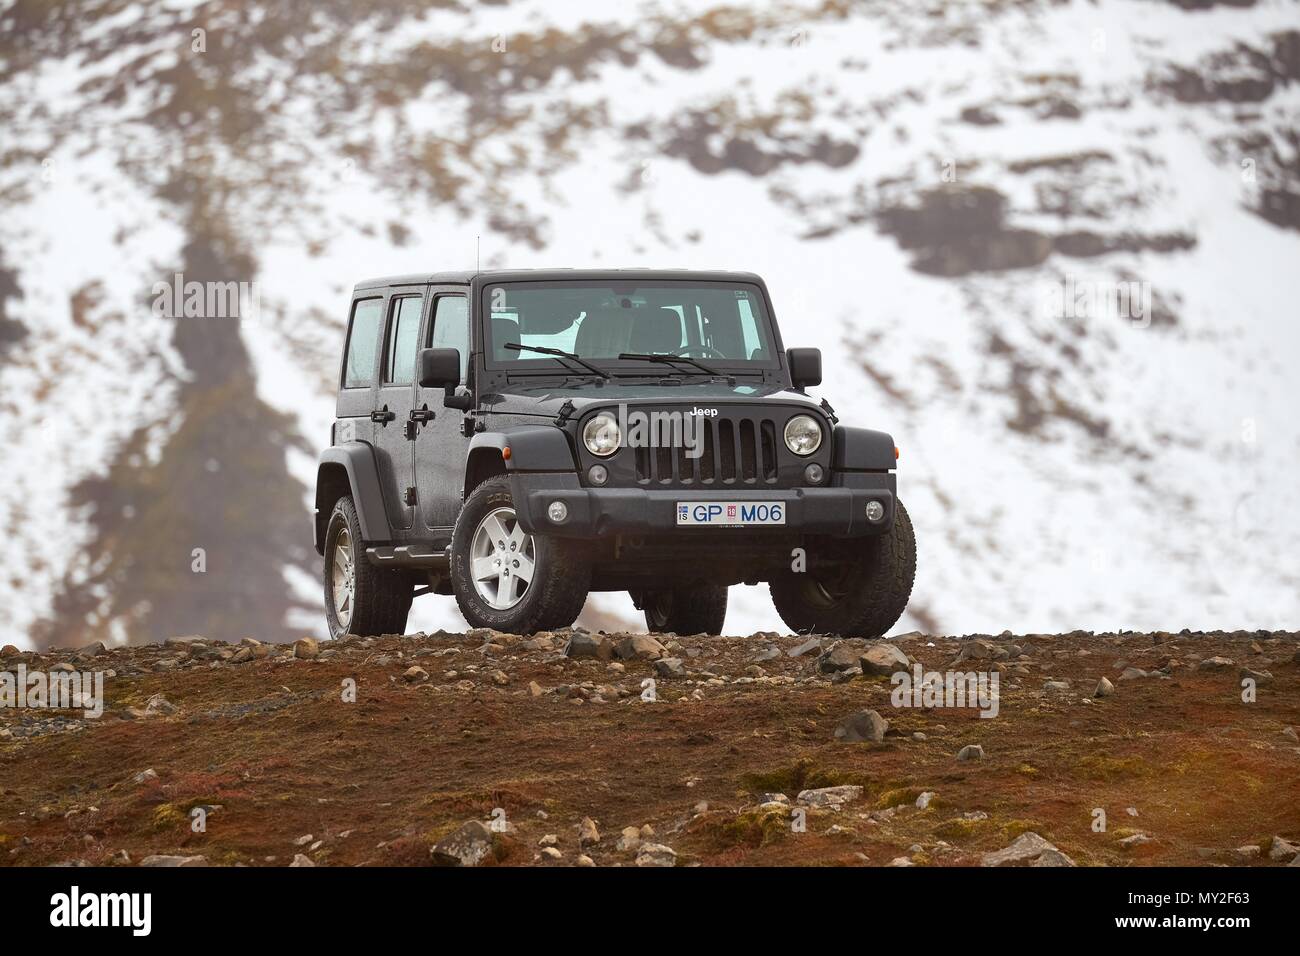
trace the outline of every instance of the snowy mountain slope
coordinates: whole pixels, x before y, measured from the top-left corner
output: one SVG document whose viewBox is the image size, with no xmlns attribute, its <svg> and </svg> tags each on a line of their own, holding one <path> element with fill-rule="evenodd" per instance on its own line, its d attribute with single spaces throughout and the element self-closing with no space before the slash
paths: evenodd
<svg viewBox="0 0 1300 956">
<path fill-rule="evenodd" d="M 17 477 L 0 492 L 0 517 L 16 546 L 0 558 L 0 572 L 23 596 L 3 638 L 71 643 L 101 635 L 144 641 L 187 630 L 240 638 L 252 625 L 318 630 L 316 560 L 305 534 L 315 457 L 332 417 L 331 383 L 350 283 L 365 275 L 472 266 L 481 236 L 483 265 L 659 265 L 754 269 L 767 276 L 788 343 L 824 349 L 827 396 L 848 422 L 891 430 L 902 447 L 899 486 L 919 531 L 920 567 L 912 611 L 899 626 L 949 630 L 1289 626 L 1297 617 L 1300 542 L 1295 309 L 1300 228 L 1300 4 L 1276 2 L 1193 10 L 1161 2 L 655 5 L 622 15 L 605 5 L 518 3 L 423 10 L 396 0 L 375 5 L 246 3 L 12 5 L 0 17 L 0 259 L 22 295 L 0 296 L 1 318 L 25 331 L 0 336 L 0 405 Z M 157 319 L 148 290 L 179 272 L 258 282 L 260 321 Z M 780 624 L 762 590 L 734 588 L 727 629 L 741 633 Z M 1065 312 L 1066 291 L 1104 297 L 1124 281 L 1151 300 L 1137 320 L 1093 301 Z M 91 383 L 92 402 L 32 401 L 67 378 L 69 363 Z M 452 601 L 417 601 L 412 626 L 460 626 Z M 598 596 L 588 611 L 635 620 L 626 596 Z M 192 571 L 192 548 L 204 547 L 209 569 Z M 261 522 L 252 502 L 271 502 L 272 519 Z"/>
</svg>

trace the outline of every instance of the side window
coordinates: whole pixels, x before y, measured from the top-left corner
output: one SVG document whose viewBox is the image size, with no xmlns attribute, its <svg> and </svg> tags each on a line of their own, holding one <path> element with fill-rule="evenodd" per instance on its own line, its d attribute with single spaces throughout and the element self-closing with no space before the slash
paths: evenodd
<svg viewBox="0 0 1300 956">
<path fill-rule="evenodd" d="M 467 298 L 458 294 L 437 297 L 430 348 L 455 348 L 459 350 L 461 359 L 461 382 L 466 383 L 469 354 L 469 334 Z"/>
<path fill-rule="evenodd" d="M 422 296 L 406 296 L 394 300 L 390 310 L 391 317 L 388 327 L 388 337 L 385 353 L 385 366 L 383 380 L 384 384 L 410 385 L 414 377 L 414 368 L 423 300 Z"/>
<path fill-rule="evenodd" d="M 380 323 L 382 318 L 382 299 L 375 298 L 357 301 L 354 305 L 346 352 L 343 388 L 367 387 L 373 383 Z"/>
</svg>

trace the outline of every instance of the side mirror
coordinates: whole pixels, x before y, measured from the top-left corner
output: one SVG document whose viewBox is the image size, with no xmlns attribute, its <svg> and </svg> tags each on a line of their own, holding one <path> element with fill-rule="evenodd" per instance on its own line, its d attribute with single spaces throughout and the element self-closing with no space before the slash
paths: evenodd
<svg viewBox="0 0 1300 956">
<path fill-rule="evenodd" d="M 820 385 L 822 378 L 821 351 L 816 348 L 791 348 L 786 351 L 791 380 L 794 387 L 799 388 Z"/>
<path fill-rule="evenodd" d="M 460 359 L 459 350 L 452 348 L 431 348 L 421 350 L 418 357 L 419 385 L 423 388 L 437 388 L 454 389 L 460 384 Z"/>
</svg>

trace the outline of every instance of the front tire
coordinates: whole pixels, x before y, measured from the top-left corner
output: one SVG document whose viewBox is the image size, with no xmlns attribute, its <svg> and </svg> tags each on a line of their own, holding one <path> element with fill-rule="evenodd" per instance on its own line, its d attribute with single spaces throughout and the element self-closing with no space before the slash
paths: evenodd
<svg viewBox="0 0 1300 956">
<path fill-rule="evenodd" d="M 514 634 L 525 634 L 572 625 L 584 606 L 590 585 L 590 564 L 579 542 L 528 533 L 519 524 L 507 477 L 501 474 L 483 482 L 468 497 L 456 523 L 451 544 L 451 584 L 461 612 L 471 627 L 483 627 Z"/>
<path fill-rule="evenodd" d="M 914 582 L 917 556 L 914 532 L 907 512 L 901 502 L 896 502 L 896 512 L 892 529 L 883 536 L 833 543 L 832 547 L 841 552 L 834 561 L 803 573 L 787 572 L 770 583 L 772 600 L 783 621 L 793 632 L 834 634 L 849 637 L 879 637 L 894 626 L 906 608 Z"/>
<path fill-rule="evenodd" d="M 648 630 L 652 633 L 675 633 L 679 635 L 707 634 L 716 636 L 722 633 L 726 614 L 728 595 L 727 586 L 705 586 L 643 592 L 638 601 L 643 610 Z"/>
<path fill-rule="evenodd" d="M 368 636 L 404 633 L 414 591 L 411 581 L 403 571 L 373 566 L 365 557 L 359 522 L 352 497 L 344 496 L 337 501 L 327 524 L 324 551 L 324 595 L 327 623 L 332 639 L 349 634 Z"/>
</svg>

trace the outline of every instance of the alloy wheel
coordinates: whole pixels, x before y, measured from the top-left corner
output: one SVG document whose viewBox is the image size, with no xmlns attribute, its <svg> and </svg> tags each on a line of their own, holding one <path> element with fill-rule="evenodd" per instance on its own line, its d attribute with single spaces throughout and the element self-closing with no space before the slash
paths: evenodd
<svg viewBox="0 0 1300 956">
<path fill-rule="evenodd" d="M 470 576 L 479 597 L 496 610 L 507 610 L 517 605 L 526 595 L 534 575 L 536 556 L 534 537 L 523 530 L 512 507 L 499 507 L 487 514 L 480 522 L 473 535 L 470 551 Z"/>
<path fill-rule="evenodd" d="M 344 528 L 339 533 L 335 541 L 331 584 L 335 614 L 341 627 L 346 630 L 351 622 L 355 598 L 355 570 L 352 543 L 348 530 Z"/>
</svg>

